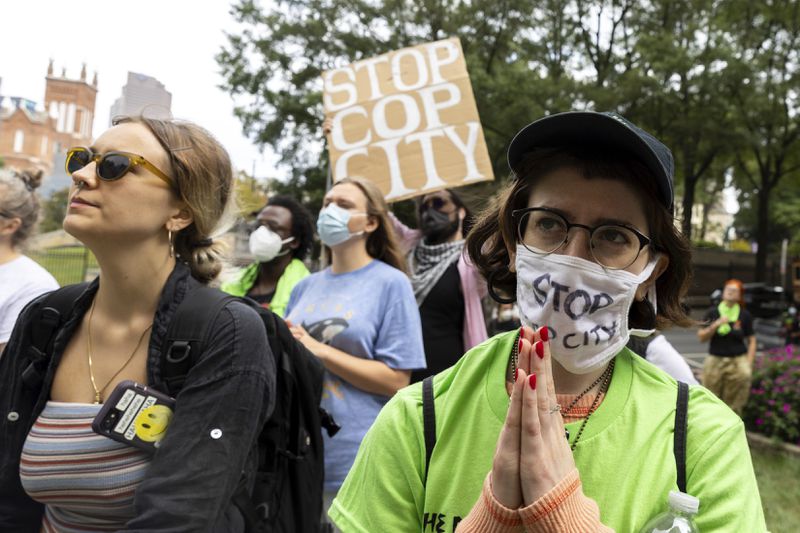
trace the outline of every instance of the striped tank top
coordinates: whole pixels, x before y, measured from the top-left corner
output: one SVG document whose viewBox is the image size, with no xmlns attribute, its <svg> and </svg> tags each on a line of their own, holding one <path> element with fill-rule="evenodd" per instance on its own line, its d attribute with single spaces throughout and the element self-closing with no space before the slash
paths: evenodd
<svg viewBox="0 0 800 533">
<path fill-rule="evenodd" d="M 151 457 L 145 452 L 94 433 L 91 428 L 92 421 L 100 409 L 100 405 L 49 401 L 29 432 L 23 448 L 20 464 L 20 475 L 22 486 L 31 498 L 46 505 L 41 532 L 82 533 L 92 531 L 114 531 L 120 529 L 134 516 L 133 499 L 135 490 L 144 477 Z"/>
</svg>

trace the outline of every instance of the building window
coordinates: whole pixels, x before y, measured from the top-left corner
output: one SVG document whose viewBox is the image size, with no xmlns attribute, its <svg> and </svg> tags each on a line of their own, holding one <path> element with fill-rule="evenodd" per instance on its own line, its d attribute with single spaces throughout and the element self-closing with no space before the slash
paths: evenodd
<svg viewBox="0 0 800 533">
<path fill-rule="evenodd" d="M 43 157 L 47 157 L 47 152 L 48 140 L 46 136 L 42 136 L 41 149 L 41 154 Z"/>
<path fill-rule="evenodd" d="M 66 131 L 69 133 L 74 133 L 75 131 L 76 107 L 77 106 L 73 103 L 68 104 Z"/>
<path fill-rule="evenodd" d="M 19 153 L 23 151 L 24 143 L 24 134 L 23 130 L 16 130 L 14 138 L 14 146 L 13 148 L 14 152 Z"/>
<path fill-rule="evenodd" d="M 56 130 L 59 132 L 65 132 L 66 116 L 67 112 L 66 103 L 60 101 L 59 106 L 59 112 Z"/>
</svg>

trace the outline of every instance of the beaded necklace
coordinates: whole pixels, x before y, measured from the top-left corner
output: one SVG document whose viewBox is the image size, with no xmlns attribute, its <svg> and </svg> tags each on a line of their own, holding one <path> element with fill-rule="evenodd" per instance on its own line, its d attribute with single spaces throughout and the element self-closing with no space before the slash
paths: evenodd
<svg viewBox="0 0 800 533">
<path fill-rule="evenodd" d="M 613 358 L 604 371 L 595 381 L 579 394 L 575 398 L 566 409 L 561 410 L 562 416 L 567 414 L 573 409 L 580 399 L 600 384 L 600 388 L 579 428 L 577 435 L 570 448 L 574 451 L 588 421 L 591 416 L 598 406 L 601 396 L 608 392 L 615 363 Z M 520 334 L 518 333 L 512 349 L 510 371 L 510 379 L 513 383 L 513 377 L 516 373 L 519 355 L 518 350 Z M 569 430 L 565 429 L 565 437 L 569 440 Z"/>
</svg>

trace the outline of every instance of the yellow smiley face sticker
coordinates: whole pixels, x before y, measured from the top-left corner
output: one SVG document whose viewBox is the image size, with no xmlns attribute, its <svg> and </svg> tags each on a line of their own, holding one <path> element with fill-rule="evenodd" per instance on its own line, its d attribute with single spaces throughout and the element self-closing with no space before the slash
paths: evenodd
<svg viewBox="0 0 800 533">
<path fill-rule="evenodd" d="M 144 409 L 137 417 L 134 423 L 135 427 L 135 434 L 141 441 L 157 443 L 164 438 L 168 426 L 173 414 L 173 410 L 166 406 L 156 404 Z"/>
</svg>

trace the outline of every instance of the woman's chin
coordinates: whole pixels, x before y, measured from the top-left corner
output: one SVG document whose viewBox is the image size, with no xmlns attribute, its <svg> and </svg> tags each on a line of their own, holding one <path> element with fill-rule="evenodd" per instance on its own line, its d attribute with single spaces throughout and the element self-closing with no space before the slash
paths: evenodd
<svg viewBox="0 0 800 533">
<path fill-rule="evenodd" d="M 62 226 L 65 232 L 85 244 L 87 238 L 91 238 L 92 235 L 96 233 L 85 218 L 71 214 L 67 214 L 63 221 Z"/>
</svg>

